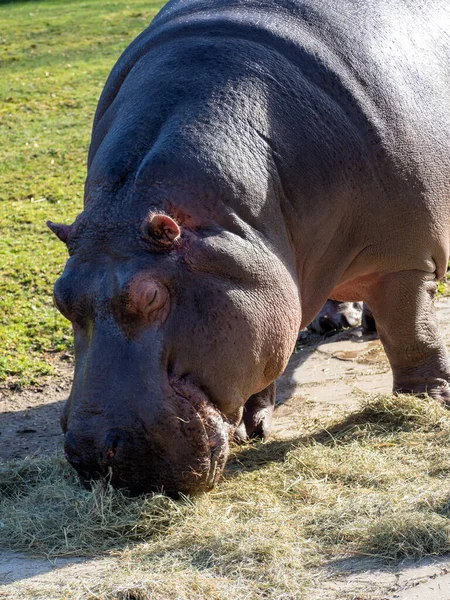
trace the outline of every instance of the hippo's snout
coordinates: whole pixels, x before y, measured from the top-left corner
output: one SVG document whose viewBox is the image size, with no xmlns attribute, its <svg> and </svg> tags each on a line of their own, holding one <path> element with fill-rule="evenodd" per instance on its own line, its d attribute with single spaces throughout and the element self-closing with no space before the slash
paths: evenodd
<svg viewBox="0 0 450 600">
<path fill-rule="evenodd" d="M 228 453 L 229 426 L 206 398 L 195 387 L 184 382 L 173 382 L 174 395 L 145 422 L 135 414 L 129 418 L 131 426 L 126 429 L 115 426 L 113 417 L 105 413 L 77 411 L 72 420 L 69 409 L 68 426 L 65 435 L 65 455 L 68 461 L 77 472 L 83 485 L 88 488 L 92 481 L 104 478 L 106 482 L 133 495 L 151 492 L 163 492 L 176 497 L 179 493 L 190 494 L 205 491 L 214 486 L 224 467 Z M 78 405 L 75 396 L 71 401 Z"/>
<path fill-rule="evenodd" d="M 108 467 L 112 465 L 116 462 L 120 462 L 121 456 L 126 453 L 127 445 L 130 446 L 130 437 L 128 433 L 120 430 L 121 429 L 113 429 L 107 434 L 102 456 L 102 464 Z"/>
<path fill-rule="evenodd" d="M 112 428 L 104 436 L 97 432 L 97 436 L 79 436 L 69 429 L 65 436 L 64 453 L 68 462 L 77 472 L 83 486 L 89 488 L 92 482 L 103 478 L 114 486 L 128 491 L 133 494 L 164 488 L 164 482 L 156 480 L 154 472 L 150 482 L 145 467 L 145 454 L 151 454 L 152 448 L 142 440 L 135 440 L 131 434 L 117 428 Z"/>
<path fill-rule="evenodd" d="M 78 441 L 71 431 L 67 431 L 65 438 L 64 451 L 67 461 L 80 473 L 87 479 L 96 479 L 107 472 L 112 465 L 120 463 L 126 453 L 126 445 L 131 445 L 129 440 L 130 436 L 125 432 L 113 428 L 107 435 L 102 449 L 96 450 L 97 444 L 94 439 L 85 439 Z"/>
<path fill-rule="evenodd" d="M 125 432 L 118 429 L 112 429 L 107 435 L 105 440 L 103 452 L 100 452 L 98 460 L 99 467 L 108 466 L 119 460 L 124 453 L 124 448 L 127 444 L 130 445 L 130 435 Z M 65 456 L 69 463 L 75 466 L 82 465 L 85 451 L 75 443 L 74 438 L 71 432 L 67 432 L 64 446 Z M 88 462 L 92 463 L 92 459 Z"/>
</svg>

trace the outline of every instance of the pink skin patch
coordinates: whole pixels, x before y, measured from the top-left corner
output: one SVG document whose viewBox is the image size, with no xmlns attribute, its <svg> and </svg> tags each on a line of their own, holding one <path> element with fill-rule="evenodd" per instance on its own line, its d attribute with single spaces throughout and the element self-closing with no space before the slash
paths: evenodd
<svg viewBox="0 0 450 600">
<path fill-rule="evenodd" d="M 139 316 L 144 320 L 146 325 L 156 324 L 160 326 L 165 322 L 170 310 L 170 298 L 168 290 L 164 285 L 147 275 L 141 274 L 134 278 L 129 288 L 128 297 L 127 308 L 130 313 Z"/>
<path fill-rule="evenodd" d="M 162 214 L 151 214 L 146 225 L 147 231 L 151 238 L 155 240 L 159 244 L 169 247 L 173 245 L 180 237 L 181 233 L 179 226 L 170 216 Z"/>
</svg>

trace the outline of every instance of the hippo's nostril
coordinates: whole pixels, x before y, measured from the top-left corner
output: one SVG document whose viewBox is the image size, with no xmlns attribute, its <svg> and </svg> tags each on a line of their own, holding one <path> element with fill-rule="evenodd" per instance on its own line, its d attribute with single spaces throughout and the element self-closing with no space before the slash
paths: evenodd
<svg viewBox="0 0 450 600">
<path fill-rule="evenodd" d="M 118 446 L 118 440 L 115 440 L 108 448 L 107 444 L 106 449 L 104 455 L 104 463 L 108 463 L 114 459 L 116 455 Z"/>
<path fill-rule="evenodd" d="M 112 461 L 117 458 L 118 453 L 124 445 L 126 434 L 120 430 L 114 429 L 109 432 L 106 438 L 104 447 L 103 460 L 102 462 L 108 464 Z"/>
<path fill-rule="evenodd" d="M 117 447 L 112 447 L 107 451 L 106 456 L 107 459 L 111 459 L 114 458 L 115 455 L 117 450 Z"/>
</svg>

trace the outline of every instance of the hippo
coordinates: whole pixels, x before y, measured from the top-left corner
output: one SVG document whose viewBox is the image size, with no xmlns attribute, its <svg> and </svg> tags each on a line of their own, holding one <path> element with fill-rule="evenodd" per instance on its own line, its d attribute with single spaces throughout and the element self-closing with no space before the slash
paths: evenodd
<svg viewBox="0 0 450 600">
<path fill-rule="evenodd" d="M 347 328 L 355 327 L 361 323 L 363 333 L 376 334 L 376 324 L 372 313 L 367 305 L 361 302 L 341 302 L 334 300 L 328 300 L 319 313 L 307 327 L 310 332 L 317 333 L 322 335 L 335 333 Z"/>
<path fill-rule="evenodd" d="M 74 325 L 75 369 L 72 388 L 61 417 L 66 456 L 84 483 L 102 478 L 132 494 L 163 491 L 170 495 L 198 493 L 212 488 L 223 471 L 231 439 L 268 435 L 275 401 L 275 380 L 282 374 L 296 344 L 298 332 L 313 320 L 327 300 L 368 304 L 392 368 L 394 392 L 426 394 L 443 403 L 449 403 L 450 366 L 433 309 L 433 298 L 449 259 L 450 175 L 450 6 L 447 0 L 340 0 L 171 0 L 124 52 L 108 77 L 94 119 L 83 210 L 71 226 L 49 222 L 50 229 L 68 246 L 69 259 L 53 290 L 56 307 Z"/>
</svg>

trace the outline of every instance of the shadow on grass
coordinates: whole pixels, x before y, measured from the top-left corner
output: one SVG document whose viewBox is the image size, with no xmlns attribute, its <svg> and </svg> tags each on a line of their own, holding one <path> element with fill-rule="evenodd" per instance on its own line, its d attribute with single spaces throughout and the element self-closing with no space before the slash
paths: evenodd
<svg viewBox="0 0 450 600">
<path fill-rule="evenodd" d="M 369 525 L 363 539 L 359 542 L 359 550 L 351 553 L 351 556 L 338 556 L 327 561 L 326 566 L 335 576 L 351 576 L 363 572 L 369 575 L 368 579 L 377 577 L 375 572 L 380 571 L 392 573 L 420 567 L 435 565 L 439 561 L 448 563 L 450 556 L 450 522 L 447 518 L 435 513 L 424 514 L 420 512 L 410 513 L 402 512 L 398 514 L 391 514 L 377 520 Z M 415 576 L 412 572 L 411 578 Z"/>
<path fill-rule="evenodd" d="M 22 459 L 26 457 L 39 457 L 53 455 L 57 452 L 62 451 L 63 441 L 63 436 L 59 422 L 59 416 L 65 403 L 65 391 L 59 395 L 64 395 L 64 399 L 55 402 L 47 403 L 17 411 L 4 412 L 0 414 L 0 462 L 10 460 Z M 2 409 L 8 405 L 8 398 L 2 402 Z M 30 392 L 30 404 L 33 399 Z"/>
<path fill-rule="evenodd" d="M 25 555 L 20 552 L 8 551 L 4 551 L 0 550 L 0 585 L 7 585 L 15 582 L 34 577 L 41 576 L 59 569 L 82 563 L 92 562 L 93 559 L 84 557 L 82 558 L 63 558 L 59 557 L 52 560 Z"/>
<path fill-rule="evenodd" d="M 313 444 L 330 445 L 338 444 L 342 445 L 351 444 L 369 432 L 371 436 L 385 436 L 397 431 L 409 431 L 415 426 L 408 415 L 396 414 L 383 413 L 381 410 L 377 411 L 373 406 L 369 405 L 364 407 L 359 411 L 354 412 L 327 429 L 322 429 L 312 434 L 297 437 L 286 440 L 274 440 L 263 443 L 258 441 L 250 442 L 246 447 L 238 449 L 231 456 L 224 472 L 225 477 L 233 477 L 240 473 L 258 470 L 271 462 L 283 462 L 287 454 L 297 446 L 308 446 Z"/>
<path fill-rule="evenodd" d="M 427 556 L 419 559 L 407 558 L 391 559 L 374 555 L 369 557 L 362 552 L 351 556 L 338 557 L 327 562 L 326 567 L 329 572 L 331 577 L 337 577 L 341 578 L 345 584 L 345 577 L 353 578 L 359 575 L 364 575 L 363 582 L 380 587 L 379 574 L 383 573 L 386 575 L 391 574 L 393 579 L 390 585 L 394 584 L 394 578 L 398 580 L 398 575 L 406 571 L 425 568 L 433 569 L 432 576 L 441 568 L 448 568 L 448 564 L 450 560 L 450 553 L 444 553 L 438 556 Z M 422 570 L 420 573 L 411 572 L 409 578 L 416 581 L 418 577 L 426 577 Z"/>
</svg>

